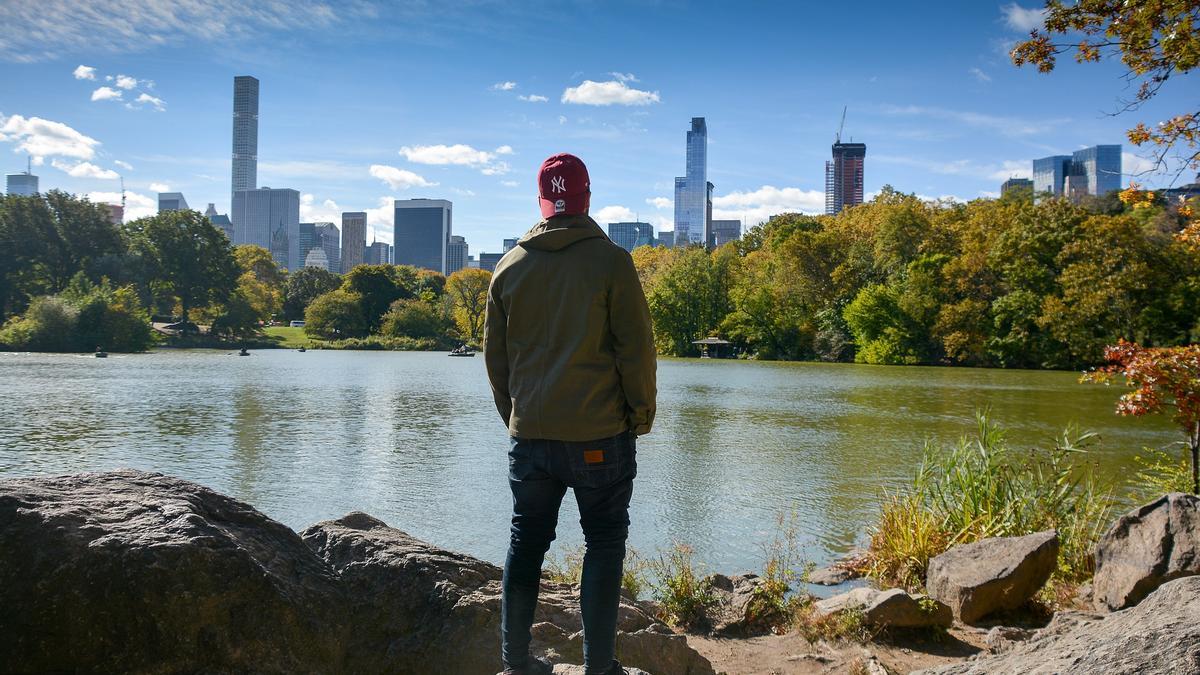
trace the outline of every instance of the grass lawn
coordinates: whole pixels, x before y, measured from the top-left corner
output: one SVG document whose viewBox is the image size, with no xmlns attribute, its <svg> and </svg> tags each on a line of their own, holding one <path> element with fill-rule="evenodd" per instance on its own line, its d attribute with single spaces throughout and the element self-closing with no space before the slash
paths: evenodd
<svg viewBox="0 0 1200 675">
<path fill-rule="evenodd" d="M 289 348 L 298 348 L 302 346 L 309 348 L 319 346 L 320 341 L 312 339 L 305 333 L 305 329 L 301 327 L 274 326 L 265 328 L 263 332 L 270 339 L 277 340 L 282 347 Z"/>
</svg>

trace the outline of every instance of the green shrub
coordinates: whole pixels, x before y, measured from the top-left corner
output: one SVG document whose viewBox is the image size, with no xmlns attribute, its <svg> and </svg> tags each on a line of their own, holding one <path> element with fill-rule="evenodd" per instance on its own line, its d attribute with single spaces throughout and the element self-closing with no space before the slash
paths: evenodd
<svg viewBox="0 0 1200 675">
<path fill-rule="evenodd" d="M 11 319 L 0 332 L 0 341 L 16 350 L 51 352 L 66 352 L 79 351 L 79 341 L 76 329 L 80 311 L 63 298 L 52 296 L 34 298 L 23 316 Z"/>
<path fill-rule="evenodd" d="M 662 620 L 669 624 L 689 630 L 696 630 L 706 627 L 709 611 L 718 604 L 709 581 L 698 576 L 693 557 L 693 549 L 678 542 L 671 549 L 647 564 L 653 576 L 651 581 L 654 597 L 662 607 Z"/>
<path fill-rule="evenodd" d="M 392 303 L 388 312 L 384 315 L 380 334 L 384 336 L 437 339 L 445 337 L 450 327 L 449 322 L 443 318 L 439 310 L 427 302 L 419 299 L 401 299 Z"/>
<path fill-rule="evenodd" d="M 1147 456 L 1135 455 L 1135 461 L 1139 466 L 1134 480 L 1135 488 L 1139 495 L 1147 499 L 1153 499 L 1171 492 L 1190 493 L 1193 488 L 1192 471 L 1187 447 L 1183 446 L 1178 456 L 1162 450 L 1149 448 L 1143 449 Z"/>
<path fill-rule="evenodd" d="M 1113 501 L 1110 490 L 1099 481 L 1085 451 L 1096 436 L 1068 428 L 1049 450 L 1016 451 L 1009 446 L 1003 432 L 984 412 L 978 413 L 976 435 L 947 448 L 933 443 L 926 443 L 922 464 L 911 488 L 890 498 L 872 532 L 867 568 L 878 580 L 917 589 L 925 582 L 925 567 L 929 558 L 956 544 L 977 541 L 986 537 L 1018 536 L 1056 528 L 1061 542 L 1057 577 L 1068 582 L 1089 577 L 1094 569 L 1092 550 L 1108 523 Z"/>
</svg>

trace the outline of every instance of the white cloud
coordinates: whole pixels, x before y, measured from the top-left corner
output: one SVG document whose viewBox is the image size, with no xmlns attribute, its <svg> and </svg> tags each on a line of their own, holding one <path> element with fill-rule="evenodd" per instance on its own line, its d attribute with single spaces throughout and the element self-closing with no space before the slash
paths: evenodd
<svg viewBox="0 0 1200 675">
<path fill-rule="evenodd" d="M 967 72 L 981 82 L 991 82 L 993 78 L 977 67 L 972 67 Z"/>
<path fill-rule="evenodd" d="M 110 100 L 121 100 L 123 95 L 121 91 L 116 90 L 107 86 L 102 86 L 93 91 L 91 98 L 92 101 Z"/>
<path fill-rule="evenodd" d="M 125 194 L 126 208 L 124 215 L 124 221 L 129 222 L 136 219 L 157 214 L 157 198 L 126 190 Z M 94 203 L 113 204 L 120 204 L 122 200 L 122 192 L 113 192 L 98 191 L 87 193 L 87 198 Z"/>
<path fill-rule="evenodd" d="M 134 89 L 138 84 L 138 79 L 122 74 L 116 75 L 115 84 L 118 88 L 129 90 Z"/>
<path fill-rule="evenodd" d="M 934 160 L 908 155 L 875 154 L 875 161 L 890 164 L 912 167 L 935 174 L 968 176 L 997 181 L 1003 181 L 1013 177 L 1027 178 L 1031 177 L 1032 160 L 1004 160 L 999 163 L 980 163 L 970 159 L 944 160 Z"/>
<path fill-rule="evenodd" d="M 1007 136 L 1027 136 L 1047 132 L 1058 126 L 1068 123 L 1070 119 L 1062 118 L 1030 121 L 1018 118 L 997 116 L 967 111 L 960 111 L 934 107 L 884 105 L 882 110 L 885 114 L 897 116 L 910 116 L 954 122 L 962 125 L 995 131 Z"/>
<path fill-rule="evenodd" d="M 549 99 L 545 96 L 533 94 L 534 95 L 518 95 L 518 99 L 523 101 L 537 103 L 541 103 L 548 102 Z"/>
<path fill-rule="evenodd" d="M 1013 160 L 1006 160 L 1002 162 L 1002 168 L 991 173 L 988 177 L 994 180 L 1004 181 L 1010 178 L 1032 178 L 1032 160 L 1015 161 Z"/>
<path fill-rule="evenodd" d="M 792 187 L 778 188 L 767 184 L 756 190 L 746 192 L 738 191 L 713 198 L 713 218 L 743 220 L 743 226 L 748 227 L 765 221 L 774 215 L 787 212 L 818 214 L 823 212 L 825 196 L 823 191 L 802 189 Z"/>
<path fill-rule="evenodd" d="M 509 171 L 509 165 L 505 162 L 497 160 L 497 156 L 513 154 L 512 146 L 504 145 L 491 152 L 476 149 L 466 144 L 442 145 L 443 144 L 424 146 L 404 146 L 398 152 L 410 162 L 429 165 L 456 165 L 477 168 L 485 175 L 502 175 Z"/>
<path fill-rule="evenodd" d="M 169 185 L 165 183 L 157 182 L 153 182 L 148 185 L 150 190 L 157 193 L 170 192 L 171 190 Z"/>
<path fill-rule="evenodd" d="M 1133 176 L 1137 177 L 1141 174 L 1145 174 L 1155 172 L 1157 167 L 1154 161 L 1129 152 L 1122 152 L 1122 174 L 1125 176 Z"/>
<path fill-rule="evenodd" d="M 516 187 L 519 185 L 518 181 L 510 180 L 504 180 L 500 182 L 502 186 L 511 187 Z"/>
<path fill-rule="evenodd" d="M 610 72 L 609 75 L 621 82 L 639 82 L 639 80 L 634 74 L 630 73 Z"/>
<path fill-rule="evenodd" d="M 79 65 L 73 72 L 74 78 L 81 80 L 95 80 L 95 74 L 96 68 L 84 65 Z"/>
<path fill-rule="evenodd" d="M 632 210 L 624 206 L 614 205 L 610 205 L 602 208 L 592 214 L 597 223 L 603 224 L 619 222 L 632 222 L 636 220 L 637 216 Z"/>
<path fill-rule="evenodd" d="M 1043 26 L 1046 10 L 1042 8 L 1023 8 L 1014 2 L 1002 7 L 1005 22 L 1011 29 L 1023 32 L 1028 32 L 1039 29 Z"/>
<path fill-rule="evenodd" d="M 85 161 L 72 164 L 56 159 L 50 161 L 53 167 L 62 171 L 73 177 L 80 178 L 92 178 L 109 180 L 118 178 L 119 176 L 116 172 L 109 169 L 105 169 Z"/>
<path fill-rule="evenodd" d="M 560 125 L 564 125 L 568 120 L 566 116 L 560 115 L 558 117 L 558 121 Z"/>
<path fill-rule="evenodd" d="M 131 109 L 148 105 L 152 106 L 156 111 L 161 112 L 165 110 L 166 104 L 161 98 L 155 97 L 145 93 L 141 93 L 137 98 L 133 104 L 127 104 L 127 107 L 131 108 Z"/>
<path fill-rule="evenodd" d="M 438 183 L 429 181 L 416 173 L 388 165 L 372 164 L 369 170 L 371 176 L 377 178 L 390 186 L 393 190 L 403 190 L 414 187 L 430 187 L 438 185 Z"/>
<path fill-rule="evenodd" d="M 316 178 L 323 178 L 330 179 L 343 178 L 349 173 L 361 170 L 361 165 L 353 165 L 342 162 L 330 160 L 301 160 L 263 161 L 258 161 L 259 183 L 268 185 L 281 182 L 289 182 L 296 178 L 308 180 Z"/>
<path fill-rule="evenodd" d="M 653 92 L 640 90 L 629 87 L 625 82 L 619 81 L 596 82 L 591 80 L 586 80 L 577 87 L 568 87 L 562 94 L 561 101 L 565 103 L 600 106 L 617 105 L 647 105 L 660 102 L 660 97 L 657 91 Z"/>
<path fill-rule="evenodd" d="M 300 222 L 333 222 L 340 227 L 342 210 L 333 199 L 325 199 L 318 204 L 313 194 L 303 193 L 300 200 Z"/>
<path fill-rule="evenodd" d="M 504 81 L 492 85 L 491 88 L 492 90 L 501 91 L 509 91 L 514 89 L 517 87 L 517 83 L 512 81 Z"/>
<path fill-rule="evenodd" d="M 119 160 L 114 160 L 113 163 L 117 166 L 126 170 L 133 170 L 133 166 L 126 162 Z"/>
<path fill-rule="evenodd" d="M 96 148 L 100 142 L 79 132 L 65 124 L 36 117 L 26 118 L 18 114 L 6 118 L 0 115 L 0 141 L 16 142 L 16 151 L 27 153 L 33 156 L 35 164 L 41 164 L 41 158 L 52 156 L 62 156 L 88 160 L 94 157 Z"/>
<path fill-rule="evenodd" d="M 653 198 L 648 198 L 645 200 L 647 204 L 651 205 L 658 209 L 662 209 L 671 208 L 673 204 L 673 200 L 663 197 L 655 197 Z"/>
<path fill-rule="evenodd" d="M 469 189 L 453 188 L 452 190 L 455 194 L 466 197 L 470 197 L 477 196 L 475 192 Z"/>
</svg>

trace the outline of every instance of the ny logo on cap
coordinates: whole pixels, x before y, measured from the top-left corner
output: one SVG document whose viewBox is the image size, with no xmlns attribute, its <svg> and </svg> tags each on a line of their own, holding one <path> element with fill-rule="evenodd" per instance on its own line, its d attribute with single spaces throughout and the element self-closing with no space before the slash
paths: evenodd
<svg viewBox="0 0 1200 675">
<path fill-rule="evenodd" d="M 566 191 L 565 184 L 565 178 L 561 176 L 552 177 L 552 191 L 556 193 L 562 193 Z"/>
</svg>

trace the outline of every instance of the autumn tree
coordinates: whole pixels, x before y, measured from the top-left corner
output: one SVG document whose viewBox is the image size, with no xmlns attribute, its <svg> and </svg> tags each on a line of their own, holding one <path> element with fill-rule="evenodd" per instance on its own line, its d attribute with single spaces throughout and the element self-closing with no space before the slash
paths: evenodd
<svg viewBox="0 0 1200 675">
<path fill-rule="evenodd" d="M 1083 381 L 1108 383 L 1115 375 L 1121 375 L 1133 390 L 1121 396 L 1116 408 L 1117 414 L 1139 416 L 1169 412 L 1184 434 L 1191 457 L 1193 493 L 1200 494 L 1200 345 L 1166 348 L 1144 348 L 1135 343 L 1121 341 L 1105 350 L 1105 356 L 1110 365 L 1096 369 L 1084 375 Z"/>
<path fill-rule="evenodd" d="M 489 271 L 473 268 L 464 268 L 450 275 L 446 280 L 445 289 L 452 305 L 452 316 L 460 331 L 471 340 L 478 343 L 481 339 L 487 301 L 487 295 L 492 275 Z"/>
</svg>

